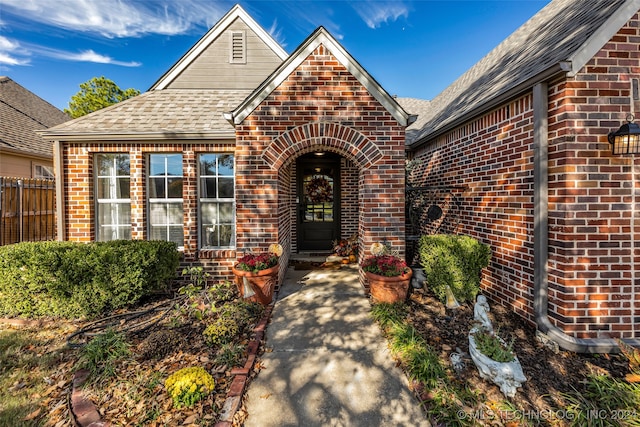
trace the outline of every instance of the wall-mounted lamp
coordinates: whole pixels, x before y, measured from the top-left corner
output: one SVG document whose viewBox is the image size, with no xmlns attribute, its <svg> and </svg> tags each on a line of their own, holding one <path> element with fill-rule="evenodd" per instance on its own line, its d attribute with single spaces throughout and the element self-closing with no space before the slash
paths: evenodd
<svg viewBox="0 0 640 427">
<path fill-rule="evenodd" d="M 639 126 L 633 122 L 634 117 L 631 113 L 627 118 L 628 123 L 624 124 L 616 131 L 608 133 L 608 140 L 612 147 L 613 154 L 640 154 L 640 126 Z"/>
</svg>

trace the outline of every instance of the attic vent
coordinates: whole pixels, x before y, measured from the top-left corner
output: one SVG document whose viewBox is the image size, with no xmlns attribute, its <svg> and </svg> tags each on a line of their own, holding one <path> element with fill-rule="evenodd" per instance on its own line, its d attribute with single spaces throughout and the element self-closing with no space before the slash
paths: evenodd
<svg viewBox="0 0 640 427">
<path fill-rule="evenodd" d="M 230 63 L 239 63 L 243 64 L 246 63 L 246 40 L 244 31 L 231 32 Z"/>
</svg>

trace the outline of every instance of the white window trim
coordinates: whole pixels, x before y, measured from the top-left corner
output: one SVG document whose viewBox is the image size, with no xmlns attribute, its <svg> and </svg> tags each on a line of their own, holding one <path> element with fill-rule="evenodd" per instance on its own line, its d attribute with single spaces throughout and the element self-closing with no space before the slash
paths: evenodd
<svg viewBox="0 0 640 427">
<path fill-rule="evenodd" d="M 236 206 L 236 177 L 235 173 L 236 167 L 236 157 L 234 153 L 222 152 L 224 153 L 210 152 L 204 152 L 197 155 L 197 196 L 198 218 L 198 246 L 200 250 L 234 250 L 237 246 L 237 229 Z M 225 177 L 232 177 L 234 186 L 234 194 L 233 198 L 202 198 L 201 195 L 202 176 L 200 170 L 200 160 L 202 155 L 207 155 L 210 154 L 219 156 L 224 155 L 229 155 L 233 156 L 234 162 L 234 175 L 215 175 L 216 178 Z M 229 246 L 207 246 L 203 245 L 202 224 L 202 203 L 231 203 L 232 207 L 232 213 L 233 217 L 231 223 L 233 229 L 232 244 Z M 212 175 L 207 175 L 203 177 L 215 177 Z"/>
<path fill-rule="evenodd" d="M 146 187 L 147 201 L 146 205 L 147 217 L 147 232 L 148 240 L 150 239 L 152 226 L 151 217 L 151 208 L 152 204 L 158 204 L 162 203 L 169 204 L 179 204 L 184 205 L 184 198 L 149 198 L 150 191 L 151 179 L 161 177 L 165 179 L 165 185 L 169 176 L 165 175 L 151 175 L 150 170 L 151 161 L 150 160 L 153 155 L 174 155 L 179 154 L 183 163 L 184 161 L 184 157 L 183 153 L 150 153 L 147 157 L 147 162 L 148 168 Z M 181 222 L 176 224 L 165 222 L 162 226 L 166 227 L 167 237 L 169 233 L 169 227 L 179 225 L 183 231 L 183 244 L 176 247 L 180 250 L 184 250 L 184 243 L 185 239 L 184 232 L 184 210 L 183 212 L 183 218 Z M 184 192 L 184 183 L 185 179 L 184 172 L 184 165 L 182 168 L 183 190 Z M 165 189 L 168 195 L 168 184 Z"/>
<path fill-rule="evenodd" d="M 115 228 L 117 230 L 129 228 L 131 235 L 131 216 L 128 224 L 100 224 L 99 217 L 99 207 L 101 204 L 106 205 L 123 205 L 128 204 L 131 210 L 131 198 L 114 198 L 103 199 L 99 198 L 97 192 L 98 184 L 98 180 L 104 178 L 109 178 L 109 184 L 111 188 L 116 187 L 118 178 L 128 177 L 131 184 L 131 171 L 129 170 L 129 175 L 115 175 L 115 168 L 114 170 L 114 175 L 99 175 L 98 173 L 94 173 L 94 185 L 95 201 L 96 205 L 95 210 L 95 237 L 96 241 L 106 241 L 99 239 L 101 226 L 107 226 Z M 127 155 L 129 158 L 129 168 L 131 159 L 129 153 L 96 153 L 94 158 L 101 155 Z M 124 239 L 118 230 L 116 239 Z"/>
</svg>

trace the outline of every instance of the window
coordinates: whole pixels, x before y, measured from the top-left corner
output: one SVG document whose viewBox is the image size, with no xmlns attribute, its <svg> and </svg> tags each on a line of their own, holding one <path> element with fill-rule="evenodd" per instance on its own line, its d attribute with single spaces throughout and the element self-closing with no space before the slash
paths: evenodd
<svg viewBox="0 0 640 427">
<path fill-rule="evenodd" d="M 183 179 L 182 154 L 150 154 L 149 159 L 148 198 L 149 220 L 149 240 L 163 240 L 175 242 L 180 247 L 184 247 L 184 232 L 183 201 L 182 197 Z"/>
<path fill-rule="evenodd" d="M 95 182 L 97 207 L 96 226 L 97 241 L 105 241 L 119 239 L 131 239 L 130 174 L 130 162 L 128 154 L 97 154 L 95 158 L 96 184 Z"/>
<path fill-rule="evenodd" d="M 54 179 L 54 173 L 52 167 L 43 165 L 35 164 L 34 167 L 34 172 L 33 174 L 34 178 L 39 179 Z"/>
<path fill-rule="evenodd" d="M 231 32 L 230 60 L 230 63 L 246 64 L 246 52 L 245 33 L 242 31 Z"/>
<path fill-rule="evenodd" d="M 234 156 L 230 154 L 201 154 L 199 158 L 199 199 L 201 248 L 229 248 L 235 246 L 235 207 L 234 190 L 235 186 L 234 173 Z"/>
</svg>

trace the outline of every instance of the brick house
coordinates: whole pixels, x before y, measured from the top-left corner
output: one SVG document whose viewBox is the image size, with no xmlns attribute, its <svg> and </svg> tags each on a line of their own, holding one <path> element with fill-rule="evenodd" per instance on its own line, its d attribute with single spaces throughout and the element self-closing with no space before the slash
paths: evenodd
<svg viewBox="0 0 640 427">
<path fill-rule="evenodd" d="M 360 248 L 384 239 L 404 252 L 405 214 L 404 208 L 405 128 L 413 119 L 322 26 L 289 55 L 239 6 L 235 6 L 144 94 L 48 130 L 44 137 L 55 141 L 56 171 L 59 181 L 58 227 L 60 239 L 84 241 L 119 239 L 164 239 L 175 241 L 184 253 L 184 262 L 205 265 L 216 277 L 230 277 L 234 261 L 246 252 L 266 250 L 271 243 L 280 243 L 284 249 L 281 272 L 283 276 L 291 252 L 329 250 L 332 240 L 358 233 Z"/>
<path fill-rule="evenodd" d="M 232 264 L 245 252 L 263 250 L 276 241 L 284 247 L 281 276 L 292 253 L 328 250 L 332 240 L 358 233 L 361 258 L 372 242 L 387 241 L 404 255 L 406 228 L 413 226 L 405 211 L 405 159 L 410 158 L 409 183 L 431 194 L 430 202 L 440 213 L 421 222 L 421 232 L 443 231 L 471 235 L 491 245 L 494 258 L 483 279 L 483 290 L 494 302 L 509 306 L 566 349 L 587 352 L 615 350 L 615 336 L 639 344 L 640 327 L 640 158 L 612 156 L 607 137 L 636 107 L 640 66 L 639 0 L 554 0 L 432 101 L 392 98 L 324 28 L 320 27 L 289 55 L 237 5 L 226 15 L 167 72 L 146 93 L 43 132 L 44 137 L 55 142 L 56 172 L 59 176 L 58 235 L 66 240 L 89 241 L 118 238 L 174 240 L 183 250 L 185 263 L 202 264 L 219 277 L 229 277 Z"/>
<path fill-rule="evenodd" d="M 566 349 L 582 352 L 609 351 L 617 346 L 611 338 L 624 338 L 634 345 L 640 344 L 640 156 L 614 156 L 606 135 L 620 127 L 629 113 L 640 113 L 638 86 L 640 78 L 640 1 L 582 0 L 556 0 L 549 4 L 432 101 L 423 126 L 409 138 L 409 153 L 413 167 L 408 180 L 412 185 L 443 189 L 437 203 L 449 206 L 452 198 L 459 209 L 456 221 L 449 221 L 449 232 L 471 235 L 491 245 L 493 255 L 489 271 L 483 277 L 483 289 L 494 302 L 510 307 Z"/>
</svg>

